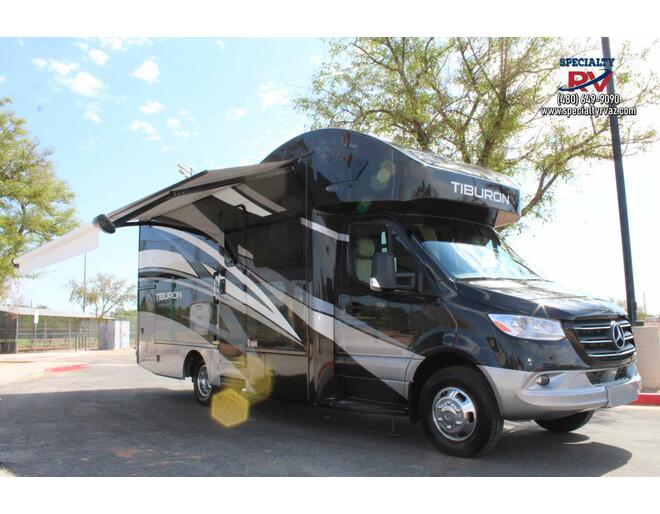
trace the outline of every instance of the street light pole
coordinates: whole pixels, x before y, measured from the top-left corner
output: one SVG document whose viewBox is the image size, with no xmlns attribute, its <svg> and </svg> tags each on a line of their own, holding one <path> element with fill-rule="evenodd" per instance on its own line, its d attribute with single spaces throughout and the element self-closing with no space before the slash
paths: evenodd
<svg viewBox="0 0 660 514">
<path fill-rule="evenodd" d="M 86 260 L 86 251 L 84 254 L 84 260 L 83 281 L 83 287 L 82 310 L 84 314 L 86 307 L 86 267 L 87 269 Z"/>
<path fill-rule="evenodd" d="M 633 325 L 636 320 L 636 307 L 630 237 L 626 194 L 618 119 L 617 115 L 610 115 L 609 118 L 617 191 L 624 270 L 626 293 L 626 303 L 630 321 Z M 610 42 L 608 37 L 601 37 L 603 56 L 606 60 L 611 58 Z M 612 100 L 615 93 L 614 78 L 612 74 L 607 84 L 607 92 Z M 607 69 L 612 70 L 611 60 L 607 60 Z M 610 107 L 614 106 L 614 102 L 610 102 Z"/>
</svg>

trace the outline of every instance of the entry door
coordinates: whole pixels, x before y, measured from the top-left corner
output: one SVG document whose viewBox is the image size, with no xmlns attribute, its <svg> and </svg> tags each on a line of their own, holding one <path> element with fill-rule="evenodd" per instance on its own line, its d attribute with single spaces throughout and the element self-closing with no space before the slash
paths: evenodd
<svg viewBox="0 0 660 514">
<path fill-rule="evenodd" d="M 412 354 L 409 349 L 413 343 L 417 332 L 411 320 L 411 306 L 419 301 L 417 293 L 411 290 L 398 290 L 387 292 L 373 291 L 369 286 L 373 256 L 378 252 L 394 252 L 398 273 L 416 273 L 413 257 L 387 222 L 355 222 L 349 228 L 350 240 L 341 270 L 340 287 L 335 316 L 335 371 L 338 384 L 338 391 L 342 396 L 363 400 L 399 404 L 405 401 L 405 373 Z"/>
<path fill-rule="evenodd" d="M 217 308 L 218 347 L 223 357 L 235 363 L 244 363 L 247 338 L 247 288 L 246 265 L 244 256 L 245 238 L 246 210 L 241 206 L 225 210 L 220 215 L 220 227 L 224 234 L 224 244 L 220 244 L 220 264 L 214 278 L 214 296 Z"/>
<path fill-rule="evenodd" d="M 138 298 L 137 333 L 137 359 L 138 363 L 147 369 L 157 372 L 156 359 L 155 336 L 155 301 L 154 294 L 156 289 L 155 280 L 147 277 L 139 277 Z"/>
</svg>

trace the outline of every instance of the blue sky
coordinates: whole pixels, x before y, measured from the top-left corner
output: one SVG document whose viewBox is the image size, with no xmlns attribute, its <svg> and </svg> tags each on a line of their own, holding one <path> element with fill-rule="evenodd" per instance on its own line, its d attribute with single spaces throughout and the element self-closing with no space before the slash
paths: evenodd
<svg viewBox="0 0 660 514">
<path fill-rule="evenodd" d="M 11 96 L 15 113 L 27 119 L 30 132 L 44 145 L 53 149 L 57 174 L 68 182 L 76 194 L 76 210 L 83 223 L 180 179 L 176 165 L 183 162 L 197 170 L 258 162 L 274 147 L 306 129 L 307 119 L 293 111 L 292 98 L 305 91 L 325 51 L 325 44 L 319 39 L 90 39 L 0 38 L 0 96 Z M 555 217 L 549 224 L 533 223 L 525 233 L 515 238 L 514 246 L 550 277 L 601 296 L 624 298 L 619 234 L 612 164 L 604 161 L 583 167 L 578 181 L 557 188 Z M 660 152 L 656 146 L 650 153 L 625 160 L 638 299 L 639 303 L 645 293 L 650 311 L 660 312 L 659 243 L 657 232 Z M 137 267 L 137 229 L 122 229 L 112 236 L 102 236 L 101 248 L 88 255 L 88 275 L 107 270 L 134 280 Z M 46 269 L 39 280 L 21 280 L 21 294 L 25 301 L 57 308 L 71 308 L 64 285 L 71 278 L 81 276 L 83 258 L 78 257 Z M 643 117 L 657 121 L 658 109 L 644 113 Z M 659 70 L 656 51 L 650 63 Z"/>
<path fill-rule="evenodd" d="M 12 97 L 12 110 L 28 120 L 28 129 L 44 145 L 53 149 L 57 174 L 68 182 L 75 193 L 78 218 L 85 223 L 101 212 L 108 212 L 180 179 L 176 163 L 185 163 L 198 170 L 259 162 L 268 152 L 305 129 L 305 119 L 293 112 L 291 99 L 305 87 L 324 52 L 324 44 L 318 39 L 181 39 L 177 40 L 63 39 L 0 39 L 0 96 Z M 88 274 L 110 270 L 133 279 L 136 268 L 137 229 L 126 229 L 111 237 L 103 236 L 101 250 L 88 254 Z M 39 280 L 22 281 L 21 293 L 26 301 L 61 308 L 69 308 L 64 282 L 80 274 L 82 257 L 50 267 Z"/>
</svg>

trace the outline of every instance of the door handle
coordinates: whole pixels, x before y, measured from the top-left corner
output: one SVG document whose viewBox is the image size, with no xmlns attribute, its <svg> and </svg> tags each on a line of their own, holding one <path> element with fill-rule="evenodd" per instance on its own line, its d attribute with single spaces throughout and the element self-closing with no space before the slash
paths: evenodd
<svg viewBox="0 0 660 514">
<path fill-rule="evenodd" d="M 362 310 L 364 307 L 364 305 L 358 302 L 349 302 L 345 307 L 345 312 L 350 315 L 359 315 Z"/>
<path fill-rule="evenodd" d="M 222 277 L 219 272 L 216 272 L 213 277 L 213 295 L 214 303 L 219 303 L 219 296 L 226 293 L 226 279 Z"/>
</svg>

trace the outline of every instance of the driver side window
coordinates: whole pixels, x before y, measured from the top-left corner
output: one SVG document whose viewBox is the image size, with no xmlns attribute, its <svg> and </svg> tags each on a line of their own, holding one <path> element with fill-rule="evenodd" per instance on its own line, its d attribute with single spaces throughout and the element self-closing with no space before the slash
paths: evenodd
<svg viewBox="0 0 660 514">
<path fill-rule="evenodd" d="M 378 223 L 361 223 L 352 226 L 350 232 L 350 246 L 352 278 L 356 281 L 367 285 L 371 276 L 373 256 L 378 252 L 385 253 L 389 251 L 389 236 L 387 228 L 384 224 Z"/>
<path fill-rule="evenodd" d="M 350 230 L 350 253 L 351 275 L 354 281 L 368 285 L 372 272 L 373 256 L 377 253 L 393 253 L 395 260 L 395 273 L 414 273 L 413 257 L 400 241 L 400 237 L 383 223 L 359 223 L 352 226 Z"/>
</svg>

